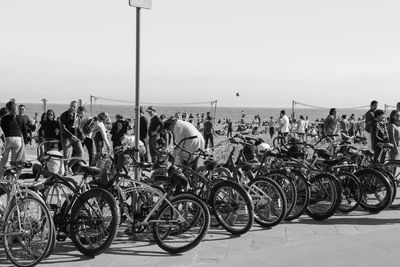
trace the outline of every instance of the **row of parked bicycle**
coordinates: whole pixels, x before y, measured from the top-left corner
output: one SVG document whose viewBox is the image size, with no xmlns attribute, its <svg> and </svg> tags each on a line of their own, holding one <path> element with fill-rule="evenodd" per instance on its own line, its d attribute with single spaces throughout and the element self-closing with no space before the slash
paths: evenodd
<svg viewBox="0 0 400 267">
<path fill-rule="evenodd" d="M 204 239 L 210 226 L 218 226 L 235 235 L 241 235 L 250 230 L 254 221 L 263 227 L 272 227 L 284 220 L 293 220 L 305 213 L 317 220 L 327 219 L 338 211 L 349 212 L 360 206 L 372 212 L 378 212 L 388 207 L 395 199 L 398 184 L 394 170 L 400 163 L 391 161 L 381 164 L 372 164 L 370 152 L 360 150 L 346 142 L 338 143 L 334 141 L 335 136 L 325 136 L 314 145 L 293 141 L 282 143 L 272 150 L 259 139 L 237 135 L 219 144 L 211 151 L 199 150 L 195 152 L 186 151 L 180 144 L 175 144 L 175 148 L 188 153 L 188 161 L 182 164 L 174 164 L 173 153 L 160 144 L 156 164 L 135 160 L 137 152 L 134 148 L 115 151 L 113 156 L 105 154 L 97 168 L 83 165 L 79 168 L 82 178 L 79 183 L 73 178 L 58 175 L 49 171 L 48 165 L 52 160 L 67 161 L 48 149 L 47 142 L 38 146 L 38 159 L 41 164 L 34 164 L 32 173 L 22 173 L 22 169 L 30 168 L 32 164 L 13 162 L 0 181 L 0 234 L 8 258 L 17 266 L 34 266 L 53 252 L 57 241 L 64 241 L 69 237 L 77 249 L 85 255 L 94 257 L 105 251 L 112 245 L 120 225 L 127 226 L 125 233 L 132 237 L 142 233 L 164 250 L 171 253 L 182 253 L 195 247 Z M 26 182 L 25 178 L 33 178 L 33 182 Z"/>
</svg>

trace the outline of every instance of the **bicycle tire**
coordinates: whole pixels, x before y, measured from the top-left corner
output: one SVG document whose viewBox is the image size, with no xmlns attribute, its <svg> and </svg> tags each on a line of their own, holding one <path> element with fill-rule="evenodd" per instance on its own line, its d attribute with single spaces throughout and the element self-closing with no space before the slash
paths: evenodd
<svg viewBox="0 0 400 267">
<path fill-rule="evenodd" d="M 341 172 L 336 175 L 340 182 L 342 190 L 341 195 L 342 193 L 341 203 L 338 209 L 344 213 L 348 213 L 356 209 L 359 205 L 361 201 L 362 195 L 362 188 L 360 180 L 354 175 L 350 173 L 346 172 Z"/>
<path fill-rule="evenodd" d="M 311 194 L 308 180 L 307 179 L 304 174 L 300 171 L 295 169 L 291 169 L 289 173 L 293 178 L 294 179 L 296 188 L 297 196 L 296 202 L 294 207 L 288 216 L 286 216 L 285 220 L 290 221 L 296 219 L 302 215 L 303 215 L 307 208 L 309 204 L 310 198 L 310 194 Z"/>
<path fill-rule="evenodd" d="M 286 171 L 282 170 L 275 170 L 267 172 L 266 172 L 261 176 L 266 177 L 273 179 L 273 180 L 278 183 L 285 195 L 287 204 L 286 215 L 285 217 L 289 216 L 295 205 L 297 200 L 297 193 L 296 186 L 292 178 Z"/>
<path fill-rule="evenodd" d="M 8 238 L 6 233 L 3 240 L 5 251 L 10 261 L 17 266 L 21 266 L 28 267 L 36 265 L 47 256 L 52 245 L 54 227 L 53 227 L 51 215 L 47 207 L 43 201 L 32 196 L 23 196 L 17 203 L 20 208 L 20 213 L 17 209 L 17 205 L 14 204 L 13 206 L 5 216 L 5 221 L 9 222 L 5 227 L 5 233 L 19 231 L 18 214 L 24 217 L 19 217 L 21 220 L 21 226 L 24 227 L 30 226 L 30 229 L 24 229 L 20 235 L 14 235 Z M 28 245 L 34 242 L 33 239 L 39 234 L 39 238 L 38 243 L 31 247 Z M 12 248 L 16 243 L 23 247 L 22 251 Z M 22 257 L 23 252 L 29 254 L 27 257 Z M 25 210 L 29 205 L 30 208 Z M 25 237 L 28 232 L 29 236 Z M 28 257 L 32 257 L 32 259 L 28 259 Z M 32 208 L 32 203 L 35 203 Z"/>
<path fill-rule="evenodd" d="M 42 191 L 42 196 L 46 204 L 49 208 L 53 216 L 53 220 L 57 231 L 57 235 L 56 239 L 61 240 L 65 240 L 66 237 L 62 237 L 59 239 L 60 232 L 64 232 L 68 236 L 68 222 L 63 219 L 68 216 L 65 214 L 69 212 L 68 207 L 78 187 L 76 181 L 71 178 L 67 177 L 51 176 L 45 183 L 45 187 Z"/>
<path fill-rule="evenodd" d="M 310 201 L 307 210 L 308 215 L 315 220 L 324 220 L 334 215 L 338 208 L 341 202 L 341 187 L 340 183 L 336 177 L 328 173 L 320 173 L 310 179 L 310 192 L 311 190 Z"/>
<path fill-rule="evenodd" d="M 87 256 L 93 257 L 100 254 L 110 247 L 116 236 L 120 220 L 120 214 L 118 206 L 114 197 L 106 190 L 100 188 L 96 188 L 88 191 L 78 197 L 71 210 L 70 237 L 76 248 L 83 254 Z M 103 222 L 103 214 L 104 209 L 111 215 L 104 219 L 108 222 Z M 88 235 L 87 229 L 94 231 Z M 93 240 L 98 242 L 93 245 Z M 94 201 L 91 204 L 90 200 Z M 94 217 L 95 214 L 97 218 Z"/>
<path fill-rule="evenodd" d="M 384 175 L 389 182 L 391 186 L 392 194 L 389 207 L 391 207 L 391 208 L 396 206 L 394 203 L 395 199 L 396 199 L 398 183 L 395 179 L 393 174 L 389 171 L 383 168 L 378 169 L 376 170 L 378 171 Z"/>
<path fill-rule="evenodd" d="M 285 137 L 281 136 L 278 135 L 278 136 L 273 139 L 272 143 L 274 148 L 275 148 L 279 149 L 286 140 L 285 141 Z"/>
<path fill-rule="evenodd" d="M 155 217 L 156 223 L 153 224 L 153 238 L 159 247 L 168 252 L 173 254 L 182 253 L 190 250 L 197 246 L 204 238 L 210 226 L 210 214 L 207 205 L 198 197 L 192 194 L 186 193 L 182 193 L 173 198 L 170 202 L 176 210 L 183 211 L 178 213 L 177 215 L 168 203 L 164 203 L 159 212 Z M 191 234 L 195 237 L 188 242 L 186 237 Z M 178 238 L 182 244 L 181 246 L 172 246 L 178 244 L 175 238 Z M 185 217 L 185 222 L 179 222 L 179 217 Z M 173 222 L 174 220 L 178 220 L 178 222 Z M 195 215 L 191 217 L 191 219 L 189 215 Z M 172 240 L 172 244 L 168 242 Z M 185 202 L 190 202 L 190 204 Z"/>
<path fill-rule="evenodd" d="M 212 211 L 218 221 L 223 228 L 234 235 L 242 235 L 250 230 L 254 221 L 254 205 L 250 197 L 245 189 L 237 183 L 230 181 L 222 180 L 215 184 L 211 189 L 210 199 L 209 199 Z M 224 198 L 229 194 L 229 200 Z M 225 211 L 228 213 L 224 215 Z"/>
<path fill-rule="evenodd" d="M 376 170 L 368 168 L 364 168 L 354 173 L 354 175 L 358 177 L 361 183 L 362 187 L 363 196 L 360 205 L 362 208 L 372 213 L 377 213 L 383 210 L 389 206 L 391 202 L 392 196 L 391 187 L 390 183 L 383 174 Z M 379 194 L 379 197 L 376 195 Z"/>
<path fill-rule="evenodd" d="M 263 227 L 271 227 L 275 226 L 281 222 L 285 218 L 287 214 L 287 207 L 286 198 L 284 193 L 282 189 L 277 182 L 272 179 L 267 177 L 259 176 L 251 181 L 248 185 L 249 189 L 249 194 L 252 198 L 254 205 L 254 221 Z M 258 194 L 259 190 L 266 194 L 266 196 L 262 197 Z"/>
</svg>

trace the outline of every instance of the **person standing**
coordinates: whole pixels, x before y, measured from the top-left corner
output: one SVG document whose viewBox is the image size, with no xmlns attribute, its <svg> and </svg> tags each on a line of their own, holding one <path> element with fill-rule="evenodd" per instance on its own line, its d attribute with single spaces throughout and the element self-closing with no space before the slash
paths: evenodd
<svg viewBox="0 0 400 267">
<path fill-rule="evenodd" d="M 304 143 L 305 139 L 306 127 L 306 123 L 304 119 L 303 115 L 300 115 L 299 120 L 297 126 L 298 138 L 302 140 Z"/>
<path fill-rule="evenodd" d="M 342 140 L 348 140 L 350 137 L 349 132 L 350 124 L 345 113 L 341 116 L 340 127 L 340 131 Z"/>
<path fill-rule="evenodd" d="M 375 118 L 374 113 L 377 109 L 378 105 L 378 102 L 375 100 L 373 100 L 370 105 L 370 110 L 367 111 L 365 115 L 365 122 L 364 135 L 367 140 L 367 149 L 370 149 L 368 150 L 373 151 L 371 136 L 372 132 L 372 128 L 375 123 Z"/>
<path fill-rule="evenodd" d="M 160 133 L 163 127 L 163 123 L 157 114 L 156 110 L 151 106 L 149 106 L 147 110 L 146 110 L 149 114 L 151 118 L 150 121 L 148 130 L 149 140 L 149 147 L 151 159 L 153 164 L 156 158 L 156 147 L 157 143 L 156 142 L 160 137 Z"/>
<path fill-rule="evenodd" d="M 146 149 L 146 150 L 145 154 L 141 157 L 141 161 L 149 161 L 149 151 L 148 138 L 149 140 L 148 133 L 148 129 L 149 125 L 148 120 L 145 115 L 142 107 L 140 107 L 140 130 L 139 137 L 141 141 L 142 141 Z"/>
<path fill-rule="evenodd" d="M 232 137 L 233 129 L 233 125 L 232 120 L 233 119 L 229 118 L 227 124 L 228 124 L 227 127 L 227 138 L 231 138 Z"/>
<path fill-rule="evenodd" d="M 337 127 L 337 123 L 336 110 L 335 108 L 331 108 L 329 112 L 329 114 L 325 120 L 324 119 L 323 126 L 324 134 L 327 135 L 333 135 L 336 133 Z"/>
<path fill-rule="evenodd" d="M 210 147 L 213 148 L 214 146 L 214 137 L 215 133 L 213 125 L 211 116 L 207 116 L 206 120 L 204 123 L 203 129 L 203 133 L 205 141 L 205 148 L 209 147 L 208 146 L 208 141 L 210 141 Z"/>
<path fill-rule="evenodd" d="M 279 122 L 280 126 L 279 130 L 280 134 L 284 137 L 285 142 L 287 142 L 287 137 L 289 133 L 290 129 L 290 122 L 288 117 L 285 112 L 285 110 L 281 110 L 280 114 L 280 118 Z"/>
<path fill-rule="evenodd" d="M 41 121 L 40 127 L 38 131 L 40 136 L 42 136 L 44 142 L 45 141 L 52 141 L 56 140 L 60 142 L 60 128 L 59 124 L 55 119 L 55 114 L 53 110 L 52 109 L 48 109 L 46 113 L 45 112 L 46 116 L 45 119 Z M 46 149 L 47 151 L 47 147 L 46 145 Z"/>
<path fill-rule="evenodd" d="M 273 119 L 273 116 L 271 116 L 269 121 L 268 124 L 269 129 L 269 133 L 271 140 L 272 140 L 275 133 L 275 123 Z"/>
<path fill-rule="evenodd" d="M 383 163 L 386 157 L 386 153 L 384 151 L 382 154 L 380 159 L 379 157 L 381 152 L 381 148 L 376 144 L 381 143 L 389 143 L 389 137 L 388 132 L 385 125 L 384 119 L 385 119 L 383 110 L 377 109 L 374 114 L 375 121 L 372 126 L 371 129 L 371 142 L 372 148 L 374 152 L 374 162 L 377 162 L 379 160 L 380 163 Z"/>
<path fill-rule="evenodd" d="M 103 152 L 104 146 L 106 147 L 107 153 L 107 154 L 111 153 L 111 143 L 108 137 L 106 125 L 110 120 L 109 114 L 105 112 L 101 112 L 95 118 L 95 122 L 92 133 L 93 138 L 95 147 L 96 149 L 96 153 L 94 156 L 94 162 L 91 164 L 95 165 L 100 158 Z"/>
<path fill-rule="evenodd" d="M 127 134 L 128 128 L 128 123 L 124 120 L 122 115 L 118 114 L 116 116 L 116 121 L 114 122 L 110 131 L 112 144 L 113 149 L 115 152 L 116 147 L 118 147 L 122 145 L 122 138 Z M 140 130 L 142 129 L 142 125 L 140 125 Z"/>
<path fill-rule="evenodd" d="M 83 150 L 81 140 L 75 135 L 77 134 L 78 122 L 77 114 L 78 102 L 76 101 L 72 101 L 68 110 L 62 113 L 60 117 L 61 142 L 63 152 L 63 157 L 67 159 L 73 157 L 82 158 L 83 154 Z M 72 160 L 67 164 L 65 164 L 65 175 L 71 174 L 69 168 L 75 164 L 79 160 Z M 72 153 L 70 152 L 72 148 Z"/>
<path fill-rule="evenodd" d="M 393 145 L 393 147 L 388 156 L 390 161 L 391 160 L 400 160 L 400 111 L 397 110 L 393 110 L 390 114 L 389 123 L 387 128 L 388 132 L 389 140 Z"/>
<path fill-rule="evenodd" d="M 36 126 L 34 120 L 29 118 L 29 116 L 25 114 L 26 107 L 22 104 L 21 103 L 18 107 L 18 113 L 17 117 L 24 122 L 26 126 L 27 134 L 26 138 L 24 138 L 24 145 L 29 144 L 27 143 L 31 144 L 32 140 L 32 133 L 36 130 Z"/>
<path fill-rule="evenodd" d="M 9 157 L 9 153 L 11 152 L 11 161 L 26 161 L 25 155 L 23 139 L 27 132 L 25 123 L 21 118 L 17 118 L 16 113 L 16 105 L 14 101 L 9 101 L 6 105 L 7 110 L 7 114 L 2 116 L 1 119 L 0 125 L 4 135 L 5 141 L 5 145 L 4 149 L 0 163 L 0 178 L 3 173 L 3 169 L 6 165 Z"/>
</svg>

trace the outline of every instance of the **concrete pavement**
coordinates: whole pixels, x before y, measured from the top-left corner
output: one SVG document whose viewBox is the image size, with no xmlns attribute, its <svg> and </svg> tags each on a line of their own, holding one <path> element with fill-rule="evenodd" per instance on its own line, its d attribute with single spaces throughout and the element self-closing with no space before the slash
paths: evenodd
<svg viewBox="0 0 400 267">
<path fill-rule="evenodd" d="M 117 238 L 111 248 L 103 254 L 92 259 L 82 255 L 76 250 L 70 241 L 57 243 L 57 249 L 51 257 L 40 264 L 44 266 L 107 266 L 249 266 L 379 266 L 400 266 L 400 260 L 398 256 L 400 233 L 400 210 L 389 209 L 377 214 L 371 214 L 361 210 L 355 211 L 347 215 L 339 214 L 323 222 L 317 222 L 305 216 L 291 222 L 287 222 L 270 229 L 264 229 L 256 225 L 246 234 L 239 237 L 232 236 L 221 229 L 211 229 L 202 243 L 194 249 L 181 255 L 171 255 L 163 251 L 156 245 L 139 236 L 138 240 L 131 240 L 124 234 L 122 226 Z M 0 250 L 0 265 L 7 265 L 4 252 Z"/>
</svg>

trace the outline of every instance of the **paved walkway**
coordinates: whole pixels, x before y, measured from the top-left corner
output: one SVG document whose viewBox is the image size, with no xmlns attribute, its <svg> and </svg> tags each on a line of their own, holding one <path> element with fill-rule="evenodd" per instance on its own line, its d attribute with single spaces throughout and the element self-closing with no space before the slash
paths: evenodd
<svg viewBox="0 0 400 267">
<path fill-rule="evenodd" d="M 370 214 L 361 210 L 352 212 L 348 215 L 337 215 L 323 222 L 318 222 L 304 216 L 292 222 L 284 223 L 270 229 L 264 229 L 254 224 L 251 231 L 241 237 L 233 237 L 223 230 L 219 229 L 211 229 L 203 242 L 196 248 L 182 255 L 171 255 L 163 251 L 155 244 L 144 239 L 133 241 L 128 238 L 121 228 L 115 243 L 107 252 L 92 259 L 82 255 L 76 250 L 70 241 L 58 243 L 55 253 L 40 265 L 57 266 L 94 266 L 98 267 L 105 266 L 249 266 L 358 266 L 400 266 L 400 258 L 398 257 L 400 233 L 400 210 L 387 209 L 379 214 Z M 0 265 L 7 263 L 3 249 L 0 253 Z"/>
</svg>

